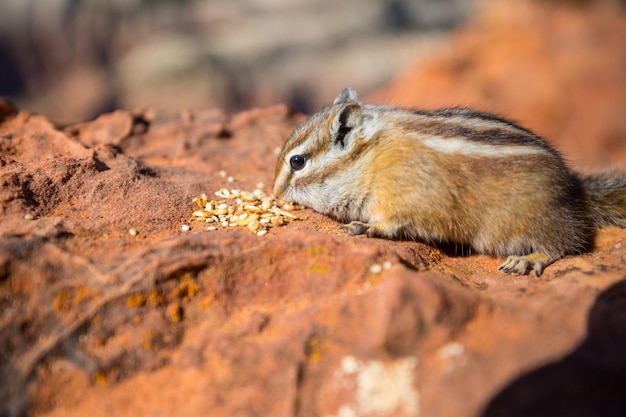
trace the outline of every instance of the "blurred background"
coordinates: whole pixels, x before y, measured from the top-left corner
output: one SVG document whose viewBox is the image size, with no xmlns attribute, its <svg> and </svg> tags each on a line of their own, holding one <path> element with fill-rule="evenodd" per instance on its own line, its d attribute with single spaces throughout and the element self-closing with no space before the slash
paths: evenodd
<svg viewBox="0 0 626 417">
<path fill-rule="evenodd" d="M 474 0 L 204 0 L 2 0 L 0 7 L 0 94 L 11 97 L 19 105 L 45 114 L 62 122 L 85 119 L 114 108 L 152 104 L 173 108 L 204 106 L 218 106 L 229 110 L 285 102 L 302 111 L 308 111 L 348 84 L 362 90 L 370 90 L 387 82 L 416 54 L 424 43 L 465 22 L 474 10 Z"/>
<path fill-rule="evenodd" d="M 21 108 L 44 114 L 57 124 L 64 125 L 91 119 L 112 109 L 154 106 L 167 109 L 218 107 L 230 111 L 284 102 L 297 111 L 310 112 L 331 101 L 344 86 L 353 86 L 366 100 L 424 107 L 469 105 L 511 116 L 566 147 L 567 156 L 593 164 L 626 161 L 626 0 L 618 0 L 134 0 L 0 0 L 0 96 L 6 96 Z M 601 145 L 593 160 L 587 161 L 585 143 Z M 572 137 L 584 145 L 568 149 Z"/>
</svg>

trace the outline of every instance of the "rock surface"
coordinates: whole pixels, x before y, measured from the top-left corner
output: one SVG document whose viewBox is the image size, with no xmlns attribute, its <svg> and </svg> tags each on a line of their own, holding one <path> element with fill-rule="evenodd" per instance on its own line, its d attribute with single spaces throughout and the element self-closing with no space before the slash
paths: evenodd
<svg viewBox="0 0 626 417">
<path fill-rule="evenodd" d="M 191 221 L 195 196 L 225 187 L 252 190 L 262 181 L 269 192 L 277 149 L 302 117 L 279 105 L 230 115 L 215 109 L 168 111 L 153 109 L 112 112 L 92 121 L 58 129 L 44 117 L 0 103 L 0 402 L 3 416 L 164 415 L 205 416 L 463 416 L 622 415 L 626 409 L 626 231 L 614 227 L 600 231 L 593 252 L 556 261 L 541 278 L 508 276 L 495 272 L 500 259 L 460 253 L 419 243 L 346 236 L 332 220 L 306 209 L 297 213 L 307 220 L 289 222 L 259 238 L 241 227 L 207 231 L 204 224 Z M 569 104 L 568 94 L 562 94 L 559 104 Z M 594 142 L 599 153 L 604 143 Z"/>
</svg>

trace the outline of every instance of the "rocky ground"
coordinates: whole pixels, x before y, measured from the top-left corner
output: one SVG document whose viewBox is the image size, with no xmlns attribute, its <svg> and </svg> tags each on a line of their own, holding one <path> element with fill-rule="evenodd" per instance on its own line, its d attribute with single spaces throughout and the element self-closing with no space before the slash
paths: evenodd
<svg viewBox="0 0 626 417">
<path fill-rule="evenodd" d="M 265 236 L 257 236 L 244 227 L 229 227 L 211 231 L 191 216 L 197 207 L 192 198 L 224 188 L 270 191 L 277 149 L 302 117 L 281 105 L 231 114 L 213 109 L 166 111 L 150 108 L 104 114 L 96 120 L 65 127 L 54 126 L 48 119 L 2 102 L 0 108 L 0 402 L 3 416 L 143 415 L 226 416 L 483 416 L 624 415 L 626 408 L 626 230 L 615 228 L 602 229 L 591 252 L 562 259 L 546 269 L 542 277 L 504 275 L 495 271 L 502 259 L 413 242 L 346 236 L 332 220 L 306 209 L 292 212 L 303 219 L 272 227 Z M 568 135 L 553 141 L 566 149 L 585 149 L 582 165 L 598 162 L 624 167 L 624 139 L 621 121 L 599 123 L 619 139 L 590 141 L 583 135 L 595 120 L 579 116 L 569 119 Z M 575 100 L 600 114 L 605 102 L 624 110 L 624 85 L 617 74 L 607 84 L 598 72 L 586 72 L 585 81 L 601 80 Z M 431 66 L 449 69 L 429 78 L 414 69 L 415 80 L 399 80 L 421 92 L 438 79 L 462 85 L 468 66 L 453 67 L 449 56 L 434 57 Z M 543 35 L 545 40 L 583 38 L 599 28 L 575 23 L 582 16 L 570 10 L 550 17 L 574 23 Z M 624 26 L 604 15 L 605 45 L 619 45 Z M 502 19 L 486 20 L 477 32 L 469 31 L 451 44 L 497 32 Z M 557 109 L 572 105 L 571 88 L 550 92 Z M 493 80 L 493 73 L 474 62 L 473 79 Z M 538 131 L 561 131 L 549 122 L 560 119 L 538 117 Z M 458 48 L 453 62 L 465 62 L 477 49 Z M 623 48 L 617 47 L 608 55 L 624 68 Z M 379 94 L 399 101 L 396 85 Z M 535 18 L 525 26 L 529 33 L 542 29 Z M 598 48 L 590 42 L 586 53 L 593 57 Z M 539 87 L 527 88 L 529 104 Z M 502 51 L 520 47 L 514 42 Z"/>
</svg>

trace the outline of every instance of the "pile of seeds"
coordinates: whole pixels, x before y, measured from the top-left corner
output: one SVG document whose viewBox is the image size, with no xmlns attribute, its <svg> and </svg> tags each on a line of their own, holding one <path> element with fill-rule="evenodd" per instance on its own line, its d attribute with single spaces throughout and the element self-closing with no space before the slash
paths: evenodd
<svg viewBox="0 0 626 417">
<path fill-rule="evenodd" d="M 279 200 L 258 188 L 251 192 L 232 189 L 223 188 L 215 193 L 219 200 L 210 200 L 205 193 L 193 199 L 193 200 L 200 209 L 193 212 L 192 217 L 195 221 L 208 223 L 207 230 L 215 230 L 221 227 L 244 227 L 259 236 L 265 235 L 271 226 L 281 226 L 287 221 L 301 219 L 291 212 L 302 208 L 291 203 Z M 189 230 L 189 226 L 183 224 L 183 230 Z"/>
</svg>

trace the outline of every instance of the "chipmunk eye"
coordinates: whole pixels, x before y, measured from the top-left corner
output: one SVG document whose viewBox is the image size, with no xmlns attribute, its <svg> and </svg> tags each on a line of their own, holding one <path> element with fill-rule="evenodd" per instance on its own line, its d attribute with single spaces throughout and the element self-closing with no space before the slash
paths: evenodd
<svg viewBox="0 0 626 417">
<path fill-rule="evenodd" d="M 295 155 L 290 158 L 289 162 L 291 167 L 293 171 L 298 171 L 304 168 L 306 161 L 306 157 L 303 155 Z"/>
</svg>

